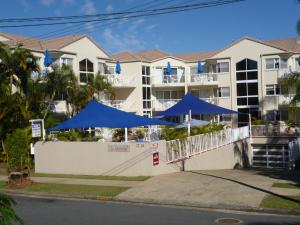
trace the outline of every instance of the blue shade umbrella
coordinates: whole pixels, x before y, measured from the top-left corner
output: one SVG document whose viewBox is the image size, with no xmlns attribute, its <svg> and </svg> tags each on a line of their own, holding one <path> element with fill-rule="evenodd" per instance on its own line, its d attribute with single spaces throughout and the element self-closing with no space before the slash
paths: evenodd
<svg viewBox="0 0 300 225">
<path fill-rule="evenodd" d="M 202 65 L 200 60 L 199 62 L 198 60 L 198 66 L 197 70 L 198 74 L 202 73 L 203 71 Z"/>
<path fill-rule="evenodd" d="M 121 72 L 121 66 L 119 61 L 117 61 L 116 64 L 115 72 L 118 74 L 122 73 Z"/>
<path fill-rule="evenodd" d="M 47 48 L 45 52 L 44 65 L 46 67 L 48 67 L 52 64 L 53 60 L 52 62 L 52 57 Z"/>
<path fill-rule="evenodd" d="M 171 66 L 169 61 L 167 64 L 166 72 L 168 76 L 169 75 L 170 76 L 172 71 Z"/>
<path fill-rule="evenodd" d="M 175 128 L 188 128 L 189 126 L 192 127 L 204 125 L 208 125 L 209 123 L 208 121 L 200 120 L 192 119 L 192 120 L 184 122 L 181 124 L 176 126 Z"/>
<path fill-rule="evenodd" d="M 298 63 L 300 66 L 300 55 L 298 58 Z"/>
</svg>

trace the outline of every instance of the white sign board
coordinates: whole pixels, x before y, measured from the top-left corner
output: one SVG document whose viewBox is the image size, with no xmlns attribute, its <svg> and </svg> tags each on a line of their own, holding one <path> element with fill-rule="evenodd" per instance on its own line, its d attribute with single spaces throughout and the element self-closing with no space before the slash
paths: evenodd
<svg viewBox="0 0 300 225">
<path fill-rule="evenodd" d="M 35 121 L 33 122 L 32 123 L 32 137 L 41 137 L 42 135 L 42 122 L 40 121 Z"/>
</svg>

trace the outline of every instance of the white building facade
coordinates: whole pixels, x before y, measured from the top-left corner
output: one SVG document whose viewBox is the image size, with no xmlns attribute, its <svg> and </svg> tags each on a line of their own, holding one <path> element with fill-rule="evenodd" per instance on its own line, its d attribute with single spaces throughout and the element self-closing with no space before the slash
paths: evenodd
<svg viewBox="0 0 300 225">
<path fill-rule="evenodd" d="M 300 53 L 300 38 L 296 38 L 268 41 L 263 41 L 248 37 L 241 38 L 223 49 L 216 51 L 174 55 L 158 50 L 153 50 L 137 52 L 124 52 L 111 56 L 89 37 L 85 35 L 77 35 L 45 40 L 30 39 L 26 37 L 4 33 L 0 33 L 0 41 L 13 47 L 19 43 L 23 43 L 24 47 L 29 49 L 39 60 L 40 66 L 43 70 L 44 51 L 47 47 L 54 59 L 54 63 L 58 65 L 67 64 L 73 69 L 82 85 L 88 82 L 89 77 L 99 72 L 107 77 L 115 89 L 115 100 L 104 99 L 103 103 L 140 115 L 152 115 L 165 110 L 178 102 L 185 94 L 189 92 L 198 97 L 212 103 L 241 112 L 248 113 L 254 118 L 270 122 L 292 120 L 300 120 L 300 112 L 290 110 L 289 104 L 296 91 L 283 89 L 282 78 L 290 72 L 300 72 L 300 67 L 298 61 Z M 234 123 L 241 126 L 248 123 L 248 116 L 242 116 L 234 117 L 221 115 L 221 120 Z M 115 74 L 115 61 L 121 61 L 121 74 Z M 197 68 L 199 60 L 203 68 L 203 73 L 197 74 Z M 166 68 L 169 62 L 171 66 L 171 75 L 167 75 Z M 201 114 L 195 117 L 202 118 Z"/>
</svg>

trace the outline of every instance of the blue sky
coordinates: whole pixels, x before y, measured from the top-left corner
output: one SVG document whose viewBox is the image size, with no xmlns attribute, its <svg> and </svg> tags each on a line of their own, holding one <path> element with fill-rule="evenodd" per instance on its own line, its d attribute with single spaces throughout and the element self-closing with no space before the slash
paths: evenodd
<svg viewBox="0 0 300 225">
<path fill-rule="evenodd" d="M 295 0 L 248 0 L 244 2 L 210 8 L 206 8 L 187 12 L 152 17 L 139 18 L 132 20 L 126 20 L 109 25 L 89 24 L 68 26 L 17 28 L 0 28 L 0 31 L 33 36 L 48 37 L 54 35 L 49 32 L 58 31 L 54 34 L 73 33 L 85 33 L 89 35 L 94 39 L 104 48 L 110 52 L 115 53 L 126 50 L 136 51 L 150 49 L 160 49 L 167 52 L 174 53 L 186 53 L 219 49 L 239 38 L 243 36 L 250 36 L 262 39 L 274 39 L 290 37 L 296 37 L 296 23 L 300 16 L 300 4 Z M 130 8 L 150 0 L 10 0 L 6 0 L 1 3 L 0 14 L 1 19 L 6 18 L 40 17 L 47 16 L 60 16 L 90 14 L 105 12 L 115 12 Z M 174 4 L 187 1 L 184 0 L 173 0 Z M 200 0 L 190 2 L 202 2 Z M 162 2 L 167 0 L 157 0 Z"/>
</svg>

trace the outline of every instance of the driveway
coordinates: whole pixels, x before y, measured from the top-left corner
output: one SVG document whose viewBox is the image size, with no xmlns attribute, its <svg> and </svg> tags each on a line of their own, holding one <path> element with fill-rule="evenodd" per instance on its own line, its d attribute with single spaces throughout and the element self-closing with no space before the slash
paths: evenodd
<svg viewBox="0 0 300 225">
<path fill-rule="evenodd" d="M 157 176 L 139 184 L 116 197 L 119 200 L 138 202 L 169 204 L 194 206 L 220 208 L 243 209 L 255 208 L 259 207 L 261 201 L 267 193 L 272 193 L 271 185 L 275 181 L 287 182 L 287 180 L 282 180 L 280 176 L 273 176 L 274 174 L 269 172 L 249 170 L 216 170 L 212 171 L 199 171 L 183 172 L 166 175 Z"/>
</svg>

